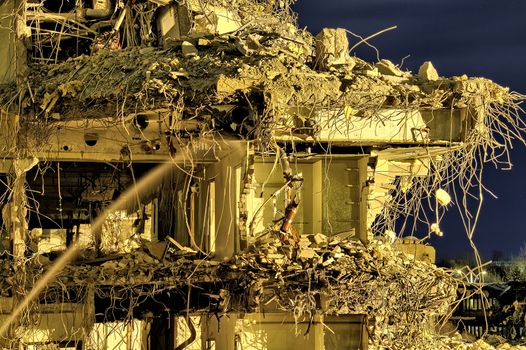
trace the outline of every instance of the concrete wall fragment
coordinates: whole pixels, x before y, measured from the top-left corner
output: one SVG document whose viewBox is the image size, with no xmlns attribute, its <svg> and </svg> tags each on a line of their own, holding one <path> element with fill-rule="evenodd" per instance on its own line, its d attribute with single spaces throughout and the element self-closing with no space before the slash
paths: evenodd
<svg viewBox="0 0 526 350">
<path fill-rule="evenodd" d="M 0 84 L 9 83 L 15 81 L 16 75 L 15 47 L 14 20 L 14 1 L 5 1 L 0 7 L 0 38 L 3 38 L 0 41 Z"/>
<path fill-rule="evenodd" d="M 339 28 L 335 29 L 331 28 L 324 28 L 320 33 L 316 35 L 316 60 L 318 67 L 322 70 L 327 70 L 333 65 L 339 65 L 350 64 L 354 65 L 354 62 L 349 54 L 349 45 L 345 29 Z"/>
</svg>

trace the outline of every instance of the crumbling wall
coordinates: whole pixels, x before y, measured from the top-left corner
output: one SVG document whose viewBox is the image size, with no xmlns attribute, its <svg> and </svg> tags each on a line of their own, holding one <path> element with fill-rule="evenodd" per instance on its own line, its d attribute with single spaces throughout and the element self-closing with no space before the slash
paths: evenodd
<svg viewBox="0 0 526 350">
<path fill-rule="evenodd" d="M 326 29 L 316 37 L 296 27 L 287 1 L 181 1 L 174 4 L 159 0 L 120 4 L 110 7 L 46 14 L 38 3 L 27 11 L 33 46 L 28 80 L 0 87 L 3 126 L 0 138 L 9 141 L 1 151 L 3 171 L 12 172 L 13 165 L 36 160 L 64 162 L 89 161 L 131 167 L 140 162 L 167 163 L 178 170 L 151 180 L 147 198 L 160 201 L 159 237 L 167 239 L 154 248 L 137 237 L 132 248 L 115 239 L 120 227 L 109 228 L 116 248 L 60 268 L 20 319 L 20 328 L 29 328 L 42 303 L 84 303 L 91 308 L 87 320 L 102 314 L 101 322 L 169 320 L 189 313 L 226 319 L 229 313 L 280 311 L 293 315 L 295 322 L 311 324 L 318 316 L 360 314 L 365 316 L 372 347 L 402 349 L 409 344 L 422 349 L 445 344 L 432 328 L 430 319 L 447 315 L 455 297 L 456 281 L 450 272 L 392 250 L 391 242 L 405 230 L 415 233 L 409 219 L 425 221 L 430 234 L 441 234 L 440 218 L 452 199 L 448 193 L 461 189 L 454 203 L 462 203 L 465 217 L 469 217 L 466 201 L 472 188 L 482 189 L 481 162 L 508 163 L 507 152 L 513 138 L 523 141 L 524 127 L 519 104 L 525 98 L 486 79 L 462 76 L 443 79 L 428 61 L 415 75 L 403 71 L 386 59 L 373 64 L 350 56 L 344 30 Z M 2 293 L 24 296 L 50 267 L 47 260 L 29 253 L 16 255 L 24 273 L 0 263 Z M 257 211 L 275 196 L 261 200 L 267 167 L 257 167 L 256 156 L 272 158 L 274 170 L 282 173 L 275 187 L 287 193 L 260 225 Z M 322 188 L 298 211 L 296 197 L 301 197 L 301 185 Z M 317 175 L 303 177 L 300 162 L 316 162 Z M 101 206 L 100 215 L 109 223 L 118 209 L 107 212 Z M 25 182 L 20 181 L 11 199 L 24 194 Z M 422 204 L 427 199 L 434 217 L 426 217 Z M 324 223 L 324 215 L 331 210 L 336 224 Z M 217 323 L 234 330 L 234 319 Z M 309 226 L 298 223 L 309 215 L 314 222 Z M 355 230 L 363 241 L 347 240 Z M 474 225 L 469 220 L 467 237 L 472 238 Z M 59 33 L 51 33 L 56 23 L 64 25 Z M 19 335 L 5 342 L 25 342 Z M 17 219 L 19 228 L 25 224 L 24 214 Z M 55 196 L 61 212 L 61 190 Z M 402 216 L 407 219 L 402 228 L 396 225 Z M 97 187 L 99 197 L 110 194 Z M 316 213 L 315 203 L 327 208 Z M 332 181 L 343 186 L 323 187 Z M 357 171 L 347 178 L 340 173 Z M 19 200 L 19 209 L 30 207 Z M 233 338 L 219 340 L 231 345 Z M 162 33 L 156 36 L 153 22 Z M 40 167 L 36 176 L 46 176 Z M 75 251 L 75 244 L 66 253 Z"/>
</svg>

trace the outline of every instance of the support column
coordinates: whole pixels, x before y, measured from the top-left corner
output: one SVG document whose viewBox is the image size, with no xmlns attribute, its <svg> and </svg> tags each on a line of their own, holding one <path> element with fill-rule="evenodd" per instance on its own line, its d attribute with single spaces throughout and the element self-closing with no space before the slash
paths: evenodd
<svg viewBox="0 0 526 350">
<path fill-rule="evenodd" d="M 26 241 L 28 234 L 28 224 L 26 219 L 27 213 L 27 200 L 25 192 L 25 181 L 26 177 L 24 173 L 15 176 L 13 183 L 11 199 L 7 205 L 6 204 L 8 213 L 7 217 L 4 216 L 4 222 L 8 223 L 7 227 L 10 232 L 12 248 L 12 252 L 14 259 L 14 267 L 16 272 L 18 270 L 25 271 L 24 261 L 25 263 Z"/>
<path fill-rule="evenodd" d="M 28 286 L 26 286 L 25 265 L 26 243 L 28 236 L 27 207 L 27 199 L 25 189 L 26 172 L 32 168 L 38 161 L 35 157 L 34 159 L 18 159 L 13 161 L 13 165 L 11 171 L 9 184 L 11 189 L 11 193 L 8 203 L 2 208 L 2 215 L 5 227 L 8 231 L 10 235 L 11 247 L 13 258 L 14 282 L 12 293 L 13 302 L 11 307 L 14 311 L 26 294 Z M 16 342 L 15 331 L 19 324 L 15 322 L 10 325 L 8 336 L 11 342 Z"/>
<path fill-rule="evenodd" d="M 27 205 L 27 198 L 25 190 L 26 173 L 38 163 L 38 159 L 33 158 L 31 159 L 17 159 L 13 161 L 13 165 L 11 170 L 10 179 L 11 194 L 8 202 L 2 210 L 2 214 L 5 226 L 10 234 L 12 253 L 14 257 L 14 267 L 15 271 L 19 269 L 24 269 L 26 246 L 26 242 L 28 238 Z"/>
<path fill-rule="evenodd" d="M 92 342 L 92 333 L 95 322 L 95 288 L 94 284 L 89 284 L 86 288 L 86 292 L 84 301 L 83 306 L 83 317 L 84 315 L 83 324 L 83 330 L 84 334 L 83 339 L 83 348 L 88 349 Z"/>
</svg>

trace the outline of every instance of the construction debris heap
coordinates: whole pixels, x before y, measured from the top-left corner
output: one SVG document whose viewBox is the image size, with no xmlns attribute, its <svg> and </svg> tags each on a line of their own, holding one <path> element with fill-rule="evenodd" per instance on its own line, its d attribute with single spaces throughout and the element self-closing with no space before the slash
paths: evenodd
<svg viewBox="0 0 526 350">
<path fill-rule="evenodd" d="M 55 6 L 54 2 L 3 1 L 0 9 L 12 40 L 0 44 L 0 58 L 5 62 L 0 88 L 0 183 L 6 194 L 0 200 L 3 224 L 0 269 L 1 347 L 73 344 L 89 349 L 124 345 L 128 348 L 265 349 L 298 348 L 315 349 L 374 348 L 383 349 L 476 348 L 488 345 L 481 341 L 471 344 L 439 333 L 457 303 L 457 281 L 449 271 L 434 266 L 434 249 L 421 243 L 432 234 L 443 235 L 439 222 L 445 210 L 455 203 L 468 221 L 468 236 L 471 240 L 470 191 L 482 189 L 480 170 L 483 162 L 510 165 L 507 152 L 512 140 L 525 141 L 520 104 L 525 97 L 483 78 L 441 77 L 431 62 L 424 62 L 415 76 L 386 59 L 371 64 L 354 56 L 349 44 L 345 29 L 327 27 L 315 36 L 297 27 L 290 0 L 184 0 L 119 1 L 105 0 Z M 284 331 L 274 327 L 291 319 L 296 329 L 275 344 L 269 335 Z M 57 265 L 63 253 L 72 255 L 68 263 Z M 410 217 L 423 223 L 419 229 L 408 224 Z M 37 283 L 46 273 L 51 277 L 46 285 Z M 407 234 L 423 239 L 401 240 Z"/>
</svg>

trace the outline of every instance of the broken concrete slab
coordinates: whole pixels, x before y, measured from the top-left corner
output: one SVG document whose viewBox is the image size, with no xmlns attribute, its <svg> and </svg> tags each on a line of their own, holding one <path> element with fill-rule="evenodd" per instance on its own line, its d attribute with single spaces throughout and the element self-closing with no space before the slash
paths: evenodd
<svg viewBox="0 0 526 350">
<path fill-rule="evenodd" d="M 389 60 L 385 59 L 383 59 L 381 60 L 375 64 L 375 66 L 381 74 L 392 76 L 402 77 L 405 73 L 399 69 L 394 63 Z"/>
<path fill-rule="evenodd" d="M 298 241 L 298 246 L 301 248 L 306 248 L 310 246 L 311 242 L 309 238 L 304 235 L 302 237 L 301 235 L 299 242 Z"/>
<path fill-rule="evenodd" d="M 285 257 L 285 255 L 276 253 L 272 254 L 267 254 L 267 258 L 272 259 L 284 259 Z"/>
<path fill-rule="evenodd" d="M 198 56 L 198 52 L 199 53 L 196 47 L 191 43 L 187 41 L 183 41 L 181 45 L 181 48 L 183 56 L 184 57 L 188 58 L 189 57 L 194 57 Z"/>
<path fill-rule="evenodd" d="M 236 38 L 236 47 L 244 56 L 249 56 L 257 52 L 262 49 L 262 45 L 260 44 L 259 40 L 263 38 L 261 35 L 255 34 L 250 34 L 244 38 Z"/>
<path fill-rule="evenodd" d="M 337 255 L 341 255 L 342 251 L 342 248 L 338 245 L 336 246 L 335 246 L 331 252 L 331 256 L 336 257 Z"/>
<path fill-rule="evenodd" d="M 332 257 L 329 258 L 322 263 L 323 266 L 326 267 L 334 263 L 335 261 L 336 260 Z"/>
<path fill-rule="evenodd" d="M 418 73 L 419 78 L 425 81 L 435 81 L 439 79 L 439 76 L 437 71 L 433 65 L 431 61 L 425 61 L 420 67 Z"/>
<path fill-rule="evenodd" d="M 172 4 L 172 5 L 161 7 L 157 19 L 157 25 L 159 32 L 161 43 L 164 48 L 167 48 L 175 46 L 177 42 L 181 40 L 187 36 L 192 26 L 190 14 L 186 8 L 180 5 Z"/>
<path fill-rule="evenodd" d="M 161 261 L 163 260 L 168 248 L 168 242 L 162 241 L 158 242 L 146 242 L 145 246 L 149 253 L 158 260 Z"/>
<path fill-rule="evenodd" d="M 222 35 L 235 32 L 237 30 L 241 27 L 241 20 L 236 13 L 225 8 L 214 6 L 207 6 L 203 13 L 195 15 L 193 19 L 194 24 L 189 34 L 193 37 L 211 35 Z M 200 12 L 201 12 L 204 7 L 200 6 Z"/>
<path fill-rule="evenodd" d="M 327 236 L 321 233 L 316 233 L 313 237 L 313 239 L 314 243 L 320 246 L 323 245 L 327 244 L 328 239 Z"/>
<path fill-rule="evenodd" d="M 349 54 L 349 45 L 345 29 L 339 28 L 325 28 L 315 37 L 316 51 L 316 65 L 322 70 L 328 70 L 331 66 L 338 65 L 348 65 L 353 67 L 356 64 Z"/>
<path fill-rule="evenodd" d="M 298 258 L 301 259 L 312 259 L 316 257 L 318 257 L 318 255 L 314 249 L 310 248 L 305 248 L 307 249 L 303 249 L 298 252 Z"/>
<path fill-rule="evenodd" d="M 223 7 L 199 3 L 192 1 L 187 1 L 183 4 L 173 4 L 166 6 L 162 6 L 157 17 L 157 25 L 159 32 L 162 45 L 165 48 L 173 47 L 176 43 L 189 38 L 200 38 L 205 36 L 220 35 L 234 32 L 241 27 L 241 21 L 238 14 Z"/>
</svg>

